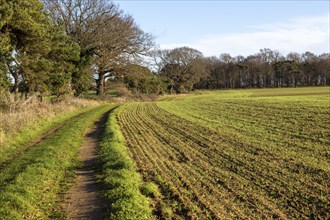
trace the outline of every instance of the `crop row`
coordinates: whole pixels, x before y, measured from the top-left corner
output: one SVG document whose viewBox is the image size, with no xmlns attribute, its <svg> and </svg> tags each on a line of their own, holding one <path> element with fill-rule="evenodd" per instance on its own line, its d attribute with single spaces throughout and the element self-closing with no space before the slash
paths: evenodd
<svg viewBox="0 0 330 220">
<path fill-rule="evenodd" d="M 271 99 L 261 98 L 237 99 L 220 101 L 210 100 L 204 100 L 200 103 L 196 104 L 188 101 L 180 102 L 161 102 L 157 104 L 169 112 L 201 125 L 235 138 L 244 142 L 252 142 L 267 151 L 271 151 L 281 157 L 285 156 L 289 160 L 294 159 L 307 166 L 317 169 L 321 167 L 329 173 L 328 159 L 330 142 L 329 138 L 330 122 L 328 116 L 330 112 L 328 100 L 326 96 L 320 97 L 315 96 L 308 99 L 296 98 L 296 97 Z"/>
<path fill-rule="evenodd" d="M 174 215 L 178 218 L 187 216 L 205 218 L 229 218 L 233 217 L 244 218 L 258 217 L 265 218 L 288 218 L 293 217 L 298 218 L 323 217 L 327 215 L 328 201 L 326 195 L 328 191 L 327 186 L 328 174 L 326 170 L 319 169 L 317 173 L 311 172 L 317 168 L 307 166 L 294 159 L 290 160 L 284 155 L 279 155 L 272 150 L 262 147 L 248 136 L 242 139 L 230 135 L 228 130 L 219 130 L 208 127 L 197 121 L 188 120 L 170 113 L 154 104 L 148 103 L 128 104 L 119 116 L 119 121 L 130 151 L 130 155 L 137 163 L 144 178 L 152 180 L 159 185 L 166 201 L 172 208 Z M 210 111 L 208 120 L 217 115 Z M 180 114 L 188 113 L 188 111 L 184 112 L 182 107 Z"/>
</svg>

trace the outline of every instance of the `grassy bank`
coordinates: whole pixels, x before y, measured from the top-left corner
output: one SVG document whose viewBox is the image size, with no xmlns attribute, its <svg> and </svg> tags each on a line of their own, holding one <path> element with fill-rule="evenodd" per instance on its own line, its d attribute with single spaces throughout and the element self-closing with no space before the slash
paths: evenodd
<svg viewBox="0 0 330 220">
<path fill-rule="evenodd" d="M 52 104 L 47 102 L 41 103 L 32 97 L 27 100 L 13 101 L 8 104 L 8 109 L 4 108 L 0 109 L 0 122 L 1 120 L 0 129 L 0 167 L 17 156 L 19 154 L 25 151 L 34 144 L 37 140 L 39 141 L 45 137 L 47 133 L 51 133 L 60 127 L 63 122 L 73 117 L 75 117 L 88 111 L 101 104 L 97 102 L 74 98 L 69 98 L 61 102 Z"/>
<path fill-rule="evenodd" d="M 33 96 L 26 99 L 21 99 L 15 100 L 9 94 L 5 104 L 0 105 L 0 148 L 5 148 L 14 145 L 26 144 L 27 141 L 33 139 L 57 124 L 73 116 L 83 109 L 93 106 L 99 105 L 99 102 L 89 100 L 74 98 L 67 98 L 59 102 L 53 103 L 45 101 L 46 102 L 40 102 L 37 98 Z"/>
<path fill-rule="evenodd" d="M 136 171 L 134 163 L 128 155 L 124 139 L 117 121 L 117 115 L 120 111 L 121 108 L 116 108 L 111 114 L 108 122 L 106 126 L 106 130 L 101 143 L 101 150 L 100 157 L 103 164 L 102 172 L 103 171 L 101 178 L 104 184 L 107 188 L 106 197 L 112 204 L 109 210 L 108 217 L 110 219 L 150 219 L 152 215 L 150 205 L 150 199 L 141 194 L 141 189 L 143 186 L 143 182 L 140 175 Z"/>
<path fill-rule="evenodd" d="M 50 218 L 53 212 L 56 201 L 57 194 L 61 189 L 61 183 L 67 174 L 77 163 L 77 151 L 83 141 L 83 136 L 87 128 L 91 126 L 93 122 L 103 114 L 111 109 L 113 106 L 105 105 L 94 108 L 78 116 L 66 121 L 61 128 L 56 131 L 49 137 L 35 145 L 25 153 L 16 158 L 4 167 L 0 172 L 0 215 L 2 219 L 46 219 Z"/>
</svg>

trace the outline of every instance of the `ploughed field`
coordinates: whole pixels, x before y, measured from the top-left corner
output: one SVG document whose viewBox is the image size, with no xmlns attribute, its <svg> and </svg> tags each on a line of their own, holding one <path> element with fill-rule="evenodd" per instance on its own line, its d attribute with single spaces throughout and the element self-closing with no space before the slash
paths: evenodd
<svg viewBox="0 0 330 220">
<path fill-rule="evenodd" d="M 161 193 L 153 198 L 155 210 L 154 214 L 160 217 L 173 217 L 177 219 L 189 217 L 202 219 L 251 218 L 309 219 L 314 218 L 329 219 L 330 160 L 330 108 L 329 87 L 317 88 L 267 89 L 258 90 L 206 91 L 190 95 L 168 97 L 154 103 L 132 103 L 124 105 L 117 117 L 130 156 L 135 162 L 144 181 L 156 183 Z"/>
</svg>

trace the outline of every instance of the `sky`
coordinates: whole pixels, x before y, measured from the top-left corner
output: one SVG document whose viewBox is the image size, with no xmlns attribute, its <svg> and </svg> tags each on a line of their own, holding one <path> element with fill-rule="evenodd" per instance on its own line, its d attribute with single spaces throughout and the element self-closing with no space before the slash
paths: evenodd
<svg viewBox="0 0 330 220">
<path fill-rule="evenodd" d="M 234 56 L 242 55 L 246 56 L 258 53 L 260 49 L 267 48 L 278 51 L 284 55 L 293 52 L 303 53 L 309 51 L 316 54 L 329 53 L 329 43 L 330 39 L 329 34 L 330 22 L 329 14 L 330 8 L 329 1 L 312 0 L 298 1 L 289 1 L 281 0 L 273 1 L 267 0 L 251 1 L 247 0 L 243 1 L 205 0 L 193 0 L 195 1 L 183 0 L 179 1 L 175 0 L 113 0 L 123 11 L 131 15 L 143 31 L 150 33 L 155 37 L 156 44 L 163 49 L 172 49 L 178 47 L 187 46 L 199 50 L 206 56 L 218 56 L 223 53 L 228 53 Z"/>
</svg>

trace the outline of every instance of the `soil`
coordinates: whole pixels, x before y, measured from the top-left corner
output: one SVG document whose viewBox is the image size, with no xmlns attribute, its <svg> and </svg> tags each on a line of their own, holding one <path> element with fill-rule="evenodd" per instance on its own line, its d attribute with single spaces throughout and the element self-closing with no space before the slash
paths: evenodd
<svg viewBox="0 0 330 220">
<path fill-rule="evenodd" d="M 68 219 L 88 219 L 93 220 L 104 219 L 106 212 L 107 208 L 109 205 L 102 197 L 103 191 L 102 186 L 97 180 L 97 176 L 99 173 L 97 161 L 98 151 L 98 143 L 104 130 L 105 123 L 109 113 L 105 113 L 99 120 L 94 123 L 94 127 L 87 133 L 85 140 L 80 150 L 80 160 L 82 164 L 80 168 L 76 172 L 77 178 L 74 186 L 68 192 L 65 197 L 65 202 L 64 206 L 68 214 Z"/>
</svg>

